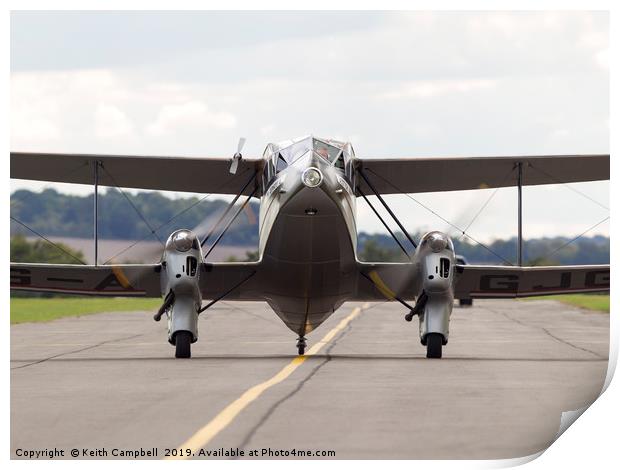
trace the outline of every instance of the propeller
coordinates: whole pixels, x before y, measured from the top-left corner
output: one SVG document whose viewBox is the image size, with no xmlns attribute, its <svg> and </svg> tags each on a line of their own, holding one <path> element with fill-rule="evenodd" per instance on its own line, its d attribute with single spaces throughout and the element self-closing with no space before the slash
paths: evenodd
<svg viewBox="0 0 620 470">
<path fill-rule="evenodd" d="M 229 171 L 232 174 L 236 174 L 238 167 L 240 159 L 241 161 L 242 156 L 241 152 L 245 144 L 247 138 L 241 137 L 238 143 L 237 152 L 233 155 L 231 165 Z"/>
</svg>

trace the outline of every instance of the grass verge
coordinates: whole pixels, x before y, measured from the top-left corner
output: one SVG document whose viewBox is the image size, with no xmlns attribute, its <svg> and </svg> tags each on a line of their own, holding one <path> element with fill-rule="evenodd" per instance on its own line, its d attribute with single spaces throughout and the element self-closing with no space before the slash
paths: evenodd
<svg viewBox="0 0 620 470">
<path fill-rule="evenodd" d="M 139 298 L 107 298 L 83 297 L 75 298 L 10 298 L 10 324 L 15 324 L 27 322 L 45 322 L 59 318 L 85 315 L 104 312 L 116 312 L 145 310 L 154 312 L 161 304 L 161 299 Z"/>
<path fill-rule="evenodd" d="M 571 294 L 567 295 L 557 295 L 545 297 L 533 298 L 531 300 L 540 299 L 556 300 L 561 302 L 567 304 L 591 310 L 610 313 L 610 295 L 585 294 Z"/>
</svg>

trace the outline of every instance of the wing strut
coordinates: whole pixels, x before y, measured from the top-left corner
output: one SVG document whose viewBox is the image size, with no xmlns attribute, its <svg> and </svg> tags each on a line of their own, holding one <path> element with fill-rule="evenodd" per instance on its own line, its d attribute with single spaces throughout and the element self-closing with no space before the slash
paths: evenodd
<svg viewBox="0 0 620 470">
<path fill-rule="evenodd" d="M 377 197 L 381 203 L 408 239 L 415 249 L 417 245 L 413 239 L 387 204 L 371 182 L 370 182 L 363 171 L 360 167 L 359 172 L 364 180 L 373 192 Z"/>
<path fill-rule="evenodd" d="M 518 179 L 517 183 L 518 187 L 518 266 L 523 266 L 523 244 L 522 221 L 522 202 L 523 170 L 523 166 L 522 162 L 518 162 L 517 166 L 518 168 Z"/>
<path fill-rule="evenodd" d="M 412 312 L 414 312 L 415 307 L 409 304 L 401 298 L 399 296 L 393 295 L 392 296 L 394 300 L 396 300 Z M 376 287 L 377 286 L 373 280 L 370 277 L 360 270 L 360 274 L 366 279 L 374 286 Z"/>
<path fill-rule="evenodd" d="M 216 222 L 212 228 L 202 241 L 200 246 L 203 246 L 213 234 L 216 229 L 219 225 L 224 219 L 237 201 L 242 194 L 249 185 L 255 178 L 257 174 L 253 174 L 247 182 L 239 192 L 233 199 L 228 206 L 224 212 Z"/>
<path fill-rule="evenodd" d="M 94 265 L 97 266 L 98 264 L 98 193 L 99 173 L 99 169 L 101 162 L 95 159 L 94 164 L 94 192 L 93 196 L 94 206 L 94 228 L 93 226 L 94 234 Z"/>
<path fill-rule="evenodd" d="M 236 219 L 241 212 L 247 205 L 258 189 L 258 185 L 248 196 L 233 216 L 228 222 L 213 244 L 204 256 L 205 260 L 222 238 L 231 225 Z"/>
<path fill-rule="evenodd" d="M 249 279 L 255 275 L 257 271 L 255 269 L 247 276 L 228 290 L 214 299 L 206 305 L 198 310 L 198 314 L 199 314 L 206 310 L 221 300 L 233 291 L 249 280 Z"/>
<path fill-rule="evenodd" d="M 411 257 L 400 241 L 395 235 L 388 225 L 368 199 L 364 192 L 359 188 L 358 190 L 360 194 L 366 202 L 388 231 L 392 237 L 396 242 L 407 258 L 411 261 Z"/>
</svg>

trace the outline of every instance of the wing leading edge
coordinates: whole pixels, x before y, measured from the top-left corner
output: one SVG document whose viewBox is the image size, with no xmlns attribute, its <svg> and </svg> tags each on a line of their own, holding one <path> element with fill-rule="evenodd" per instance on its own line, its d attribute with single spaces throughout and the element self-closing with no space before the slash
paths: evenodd
<svg viewBox="0 0 620 470">
<path fill-rule="evenodd" d="M 11 152 L 11 161 L 10 178 L 80 184 L 93 184 L 95 162 L 100 162 L 102 166 L 98 173 L 99 184 L 104 186 L 202 193 L 237 194 L 251 176 L 262 170 L 263 159 L 242 158 L 235 174 L 229 172 L 232 160 L 228 158 L 198 158 L 155 156 L 126 156 Z M 255 188 L 249 184 L 243 193 L 248 196 Z"/>
<path fill-rule="evenodd" d="M 378 158 L 360 158 L 356 163 L 358 170 L 362 170 L 379 193 L 384 194 L 433 192 L 518 186 L 518 164 L 522 163 L 522 182 L 523 186 L 605 180 L 610 179 L 610 155 L 560 155 L 553 156 L 462 157 Z M 367 193 L 371 191 L 364 179 L 358 177 L 358 187 Z"/>
</svg>

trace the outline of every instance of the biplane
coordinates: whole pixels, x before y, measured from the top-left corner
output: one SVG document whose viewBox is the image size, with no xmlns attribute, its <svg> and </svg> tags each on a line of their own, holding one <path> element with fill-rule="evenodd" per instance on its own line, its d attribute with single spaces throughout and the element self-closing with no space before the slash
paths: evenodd
<svg viewBox="0 0 620 470">
<path fill-rule="evenodd" d="M 532 267 L 522 266 L 522 190 L 524 186 L 604 180 L 609 180 L 609 155 L 465 157 L 357 158 L 350 143 L 310 136 L 268 145 L 261 158 L 242 157 L 243 138 L 232 158 L 201 158 L 73 154 L 11 153 L 11 178 L 94 185 L 94 248 L 97 261 L 97 191 L 99 186 L 236 195 L 218 223 L 230 219 L 222 234 L 251 198 L 260 198 L 258 260 L 253 262 L 208 262 L 203 251 L 206 238 L 190 229 L 176 230 L 167 237 L 160 262 L 154 264 L 64 265 L 11 263 L 11 289 L 105 296 L 137 296 L 162 298 L 162 304 L 154 319 L 167 318 L 169 343 L 175 347 L 175 358 L 190 358 L 191 344 L 198 340 L 198 316 L 219 300 L 265 301 L 297 337 L 297 354 L 305 354 L 306 335 L 318 327 L 346 301 L 396 301 L 402 303 L 408 321 L 418 316 L 420 340 L 429 358 L 440 358 L 449 338 L 449 326 L 454 299 L 513 298 L 554 294 L 609 291 L 610 265 L 550 266 Z M 382 196 L 388 194 L 450 191 L 517 186 L 518 190 L 518 262 L 514 265 L 478 265 L 458 263 L 450 235 L 431 230 L 416 241 L 412 238 Z M 360 197 L 370 202 L 367 196 L 376 196 L 411 244 L 407 262 L 361 262 L 357 255 L 356 203 Z M 244 205 L 235 204 L 244 196 Z"/>
</svg>

